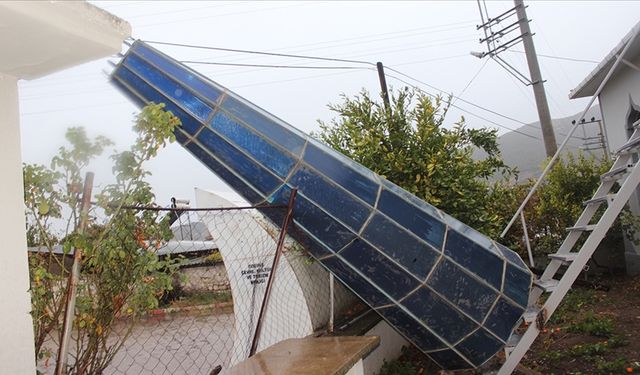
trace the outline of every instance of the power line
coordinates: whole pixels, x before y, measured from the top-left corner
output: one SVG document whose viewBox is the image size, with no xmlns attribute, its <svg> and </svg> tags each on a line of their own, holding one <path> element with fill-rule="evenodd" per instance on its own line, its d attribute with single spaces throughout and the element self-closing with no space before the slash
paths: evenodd
<svg viewBox="0 0 640 375">
<path fill-rule="evenodd" d="M 273 51 L 290 50 L 297 50 L 303 47 L 314 47 L 316 48 L 301 50 L 304 51 L 340 47 L 361 43 L 361 44 L 400 38 L 404 38 L 408 36 L 420 35 L 426 33 L 437 33 L 455 30 L 463 28 L 474 23 L 473 19 L 459 22 L 442 24 L 416 28 L 407 29 L 355 37 L 301 44 L 277 48 Z M 45 82 L 41 83 L 32 81 L 29 82 L 30 85 L 35 85 L 39 87 L 52 85 L 58 85 L 58 81 L 65 81 L 59 84 L 67 86 L 69 82 L 69 77 L 53 78 L 47 77 Z M 458 55 L 417 61 L 395 65 L 400 66 L 417 63 L 441 60 L 458 57 L 468 56 L 468 53 Z M 74 78 L 78 78 L 98 75 L 101 72 L 95 72 L 86 74 L 74 75 Z M 108 9 L 125 5 L 129 6 L 132 4 L 122 4 L 112 5 L 110 3 Z M 355 42 L 336 44 L 342 42 L 366 39 L 361 42 Z M 237 55 L 224 55 L 217 58 L 233 57 Z M 370 39 L 389 35 L 397 35 L 385 38 Z M 448 39 L 442 39 L 436 41 L 443 41 Z M 320 45 L 326 45 L 328 46 L 316 47 Z M 412 33 L 416 31 L 421 31 L 418 33 Z M 400 36 L 396 34 L 406 34 Z"/>
<path fill-rule="evenodd" d="M 449 38 L 428 43 L 424 44 L 420 43 L 416 43 L 404 44 L 405 48 L 393 49 L 370 49 L 360 51 L 362 52 L 367 52 L 352 56 L 357 57 L 369 56 L 373 55 L 380 56 L 381 53 L 388 54 L 401 52 L 408 51 L 415 51 L 423 49 L 436 48 L 446 46 L 450 46 L 456 44 L 469 43 L 473 43 L 472 37 L 467 36 L 463 36 L 461 37 Z M 449 41 L 446 43 L 433 43 L 436 42 L 444 42 Z"/>
<path fill-rule="evenodd" d="M 152 17 L 161 15 L 170 14 L 173 16 L 177 13 L 182 13 L 195 11 L 199 11 L 207 9 L 219 8 L 229 6 L 231 5 L 246 4 L 250 2 L 246 2 L 236 1 L 238 2 L 223 4 L 209 5 L 201 7 L 181 9 L 173 9 L 168 11 L 164 11 L 155 13 L 144 13 L 136 15 L 126 17 L 127 21 L 138 20 L 144 18 Z"/>
<path fill-rule="evenodd" d="M 260 82 L 243 85 L 229 87 L 229 89 L 235 90 L 241 88 L 245 88 L 249 87 L 260 86 L 270 84 L 274 84 L 285 83 L 302 80 L 311 79 L 330 76 L 341 75 L 355 72 L 355 70 L 350 70 L 348 71 L 343 71 L 335 73 L 322 74 L 310 76 L 301 77 L 289 79 L 284 79 L 269 81 Z M 362 68 L 362 70 L 368 70 L 375 71 L 375 68 Z"/>
<path fill-rule="evenodd" d="M 446 43 L 439 43 L 435 44 L 431 43 L 427 44 L 418 43 L 404 44 L 408 48 L 394 49 L 383 48 L 381 49 L 368 49 L 360 51 L 353 51 L 347 56 L 352 59 L 347 61 L 352 61 L 356 58 L 375 55 L 379 57 L 381 53 L 388 54 L 409 50 L 413 51 L 425 48 L 438 47 L 444 45 L 449 45 L 459 43 L 464 43 L 470 41 L 465 37 L 462 41 L 458 40 L 454 42 Z M 200 62 L 211 61 L 210 59 L 204 59 L 202 60 L 193 60 Z M 271 65 L 288 65 L 282 61 L 281 63 Z M 363 62 L 369 65 L 376 65 L 372 62 Z M 211 65 L 225 65 L 223 64 L 216 64 L 220 61 L 212 61 L 216 63 Z M 343 59 L 340 57 L 331 57 L 334 59 Z M 443 41 L 451 40 L 451 38 L 442 40 Z M 294 55 L 297 56 L 308 56 L 306 55 Z M 356 54 L 359 52 L 366 52 L 364 53 Z M 231 60 L 235 62 L 240 60 Z M 364 60 L 356 60 L 361 62 Z M 429 59 L 432 60 L 439 60 L 437 59 Z M 460 56 L 459 54 L 454 57 Z M 314 57 L 313 55 L 308 57 Z M 250 66 L 252 65 L 248 64 L 246 65 Z M 257 65 L 263 65 L 262 63 Z"/>
<path fill-rule="evenodd" d="M 571 61 L 576 62 L 593 63 L 597 64 L 601 62 L 593 60 L 586 59 L 582 59 L 567 57 L 549 55 L 541 54 L 537 54 L 537 56 L 542 57 L 561 60 Z M 509 50 L 509 52 L 518 53 L 524 54 L 525 52 L 524 51 L 514 50 Z"/>
<path fill-rule="evenodd" d="M 218 77 L 256 72 L 266 70 L 263 68 L 256 69 L 250 69 L 246 70 L 238 69 L 233 69 L 217 71 L 210 70 L 208 71 L 200 71 L 201 73 L 206 74 L 211 74 L 215 73 L 216 77 Z M 451 56 L 447 56 L 439 58 L 426 59 L 404 63 L 398 64 L 395 66 L 400 66 L 418 64 L 437 61 L 463 57 L 469 57 L 468 53 L 456 55 Z M 373 68 L 366 67 L 363 69 L 371 69 Z M 297 66 L 303 66 L 301 64 Z"/>
<path fill-rule="evenodd" d="M 455 95 L 450 95 L 454 98 L 456 98 L 460 101 L 482 110 L 511 121 L 518 123 L 522 125 L 531 125 L 522 121 L 506 115 L 504 115 L 488 108 L 481 106 L 459 97 Z M 445 91 L 427 83 L 417 79 L 402 72 L 396 69 L 387 66 L 387 70 L 388 69 L 394 72 L 414 81 L 422 84 L 428 87 L 437 91 L 444 92 Z"/>
<path fill-rule="evenodd" d="M 284 50 L 298 50 L 302 47 L 325 45 L 320 47 L 305 49 L 300 51 L 316 50 L 320 49 L 346 46 L 356 44 L 362 44 L 417 35 L 428 33 L 438 33 L 456 30 L 463 28 L 473 23 L 473 19 L 459 22 L 434 25 L 423 27 L 400 30 L 395 31 L 348 38 L 344 38 L 296 45 L 278 48 L 273 51 Z M 41 83 L 37 82 L 30 82 L 30 84 L 40 87 L 49 86 L 67 86 L 69 83 L 69 78 L 47 78 L 45 82 Z M 467 53 L 449 57 L 430 59 L 406 63 L 398 64 L 399 65 L 407 65 L 422 62 L 434 61 L 458 57 L 467 56 Z M 74 78 L 79 78 L 82 76 L 95 76 L 97 73 L 88 73 L 90 74 L 75 75 Z M 217 58 L 233 57 L 237 55 L 225 55 Z M 346 41 L 357 41 L 348 43 L 339 43 Z M 383 38 L 377 38 L 377 37 L 396 35 Z M 436 40 L 441 41 L 451 40 L 449 39 Z M 59 83 L 55 81 L 64 81 L 64 83 Z M 388 50 L 380 50 L 380 52 L 385 52 Z M 357 40 L 364 40 L 358 43 Z M 238 61 L 236 59 L 231 61 Z"/>
<path fill-rule="evenodd" d="M 514 129 L 499 123 L 460 107 L 452 103 L 451 106 L 460 110 L 461 111 L 478 118 L 482 120 L 490 123 L 501 128 L 511 131 L 524 136 L 541 141 L 541 139 L 533 135 L 528 134 L 521 131 L 517 129 Z M 393 78 L 410 86 L 415 88 L 429 96 L 435 98 L 437 96 L 403 79 L 393 75 L 387 74 L 387 76 Z"/>
<path fill-rule="evenodd" d="M 250 10 L 218 14 L 209 15 L 200 17 L 193 17 L 186 19 L 172 20 L 139 25 L 136 26 L 137 29 L 150 27 L 154 26 L 172 24 L 184 22 L 192 22 L 196 20 L 208 19 L 212 19 L 215 17 L 222 17 L 253 13 L 275 10 L 285 9 L 295 7 L 305 6 L 309 4 L 305 3 L 299 3 L 297 4 L 277 7 L 265 8 L 254 9 Z"/>
<path fill-rule="evenodd" d="M 397 64 L 394 65 L 396 66 L 403 66 L 422 63 L 439 61 L 453 59 L 463 57 L 469 57 L 469 53 L 463 53 L 465 54 L 460 54 L 436 58 L 426 59 L 408 62 Z"/>
<path fill-rule="evenodd" d="M 275 68 L 298 69 L 315 69 L 320 70 L 324 69 L 329 70 L 342 70 L 359 69 L 357 70 L 368 69 L 363 67 L 337 66 L 316 66 L 294 65 L 283 65 L 261 64 L 228 63 L 221 62 L 199 61 L 190 61 L 180 61 L 181 63 L 188 64 L 216 65 L 223 66 L 253 67 L 268 68 Z"/>
<path fill-rule="evenodd" d="M 515 122 L 520 124 L 537 130 L 538 128 L 533 125 L 500 113 L 490 109 L 471 102 L 462 98 L 458 94 L 458 96 L 451 94 L 451 97 L 465 103 L 477 108 L 488 112 L 495 115 Z M 420 83 L 428 87 L 441 92 L 446 92 L 440 89 L 425 82 L 417 79 L 399 71 L 390 67 L 386 67 L 386 68 L 399 74 L 405 77 Z M 517 132 L 516 129 L 512 129 L 496 123 L 492 122 L 496 125 L 504 128 L 510 130 Z M 467 113 L 471 114 L 479 118 L 486 120 L 486 119 L 467 111 Z M 560 132 L 557 133 L 565 137 L 568 135 Z M 464 111 L 464 110 L 452 104 L 452 106 Z M 577 139 L 576 136 L 572 136 L 572 138 Z M 534 138 L 539 140 L 541 139 L 536 137 Z M 527 134 L 527 136 L 533 136 Z"/>
<path fill-rule="evenodd" d="M 466 85 L 460 92 L 458 95 L 458 98 L 462 96 L 467 89 L 469 88 L 472 83 L 480 74 L 486 65 L 489 60 L 488 59 L 484 61 L 480 68 L 470 80 Z M 454 98 L 454 101 L 452 101 L 452 105 L 454 103 L 457 98 Z"/>
<path fill-rule="evenodd" d="M 465 22 L 465 25 L 444 29 L 434 30 L 437 26 L 424 27 L 371 35 L 357 37 L 337 39 L 326 41 L 310 43 L 273 49 L 272 52 L 286 50 L 292 50 L 299 54 L 308 51 L 316 51 L 320 49 L 336 48 L 354 45 L 360 45 L 400 38 L 404 38 L 422 35 L 426 33 L 431 34 L 459 29 L 467 27 L 468 22 Z M 435 42 L 451 40 L 451 38 L 432 40 L 429 42 Z M 236 55 L 232 54 L 217 57 L 219 58 L 235 57 Z M 458 23 L 440 25 L 439 27 L 451 25 L 457 25 Z M 383 38 L 375 38 L 381 36 L 388 36 Z M 369 47 L 366 51 L 372 51 Z M 418 32 L 413 32 L 417 30 L 421 30 Z"/>
<path fill-rule="evenodd" d="M 562 113 L 560 104 L 558 102 L 549 92 L 548 97 L 550 100 L 552 105 L 554 106 L 558 116 L 562 117 L 561 113 Z M 524 92 L 519 84 L 511 79 L 512 83 L 517 87 L 519 91 L 525 95 L 525 97 L 531 104 L 536 105 L 534 101 L 529 97 Z M 544 73 L 549 73 L 550 80 L 554 82 L 556 81 L 555 76 L 550 74 L 544 63 L 540 62 L 540 68 L 546 72 Z M 563 137 L 567 137 L 568 134 L 561 132 L 554 128 L 554 132 Z M 508 57 L 509 56 L 505 56 L 505 61 L 512 66 L 515 66 Z M 581 139 L 577 136 L 572 134 L 571 138 L 578 140 Z M 528 126 L 537 129 L 534 125 L 528 123 Z M 556 144 L 559 145 L 563 142 L 558 142 L 556 139 Z"/>
<path fill-rule="evenodd" d="M 303 55 L 289 54 L 269 52 L 249 50 L 236 49 L 217 47 L 185 44 L 168 42 L 150 41 L 146 40 L 145 42 L 151 44 L 155 44 L 191 48 L 200 49 L 221 51 L 241 53 L 261 55 L 285 57 L 304 59 L 310 59 L 324 61 L 342 62 L 359 64 L 374 65 L 373 63 L 365 61 L 333 58 L 315 56 Z"/>
</svg>

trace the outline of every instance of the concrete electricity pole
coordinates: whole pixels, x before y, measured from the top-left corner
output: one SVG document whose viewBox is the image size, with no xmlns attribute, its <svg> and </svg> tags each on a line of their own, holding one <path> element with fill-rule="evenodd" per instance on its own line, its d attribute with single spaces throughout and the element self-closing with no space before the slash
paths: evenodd
<svg viewBox="0 0 640 375">
<path fill-rule="evenodd" d="M 543 81 L 541 75 L 534 44 L 523 0 L 514 0 L 515 7 L 523 42 L 530 75 L 530 79 L 533 89 L 542 132 L 546 155 L 551 158 L 557 150 L 557 146 L 554 131 L 552 125 L 551 118 Z"/>
</svg>

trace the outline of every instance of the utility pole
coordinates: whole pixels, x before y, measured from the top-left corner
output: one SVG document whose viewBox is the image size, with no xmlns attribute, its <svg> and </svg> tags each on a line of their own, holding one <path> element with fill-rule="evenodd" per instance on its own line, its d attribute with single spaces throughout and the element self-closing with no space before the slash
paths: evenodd
<svg viewBox="0 0 640 375">
<path fill-rule="evenodd" d="M 530 75 L 531 85 L 532 85 L 541 127 L 545 149 L 547 156 L 551 157 L 557 152 L 557 146 L 553 128 L 547 99 L 535 48 L 523 0 L 514 0 L 517 15 L 522 38 Z"/>
<path fill-rule="evenodd" d="M 391 110 L 390 106 L 390 102 L 388 90 L 386 81 L 386 77 L 384 71 L 384 67 L 382 63 L 383 62 L 377 62 L 376 64 L 378 75 L 379 80 L 381 88 L 382 95 L 385 107 L 385 108 L 389 114 Z"/>
<path fill-rule="evenodd" d="M 484 52 L 470 52 L 474 56 L 480 58 L 488 56 L 522 83 L 533 87 L 533 89 L 547 157 L 552 157 L 557 150 L 556 142 L 544 86 L 544 82 L 541 75 L 531 31 L 526 13 L 526 8 L 522 0 L 514 0 L 514 7 L 495 17 L 489 17 L 485 0 L 477 0 L 482 24 L 477 26 L 478 30 L 483 29 L 485 37 L 479 40 L 480 43 L 486 43 L 488 51 Z M 515 67 L 498 55 L 521 42 L 523 43 L 530 74 L 529 78 Z M 512 33 L 519 29 L 520 35 L 511 38 Z M 514 22 L 510 21 L 514 15 L 518 19 Z"/>
</svg>

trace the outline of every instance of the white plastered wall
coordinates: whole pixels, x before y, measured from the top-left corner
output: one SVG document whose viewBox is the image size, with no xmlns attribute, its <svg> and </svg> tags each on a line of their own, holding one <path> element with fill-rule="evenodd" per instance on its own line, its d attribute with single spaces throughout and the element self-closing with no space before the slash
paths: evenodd
<svg viewBox="0 0 640 375">
<path fill-rule="evenodd" d="M 22 79 L 35 79 L 81 63 L 108 56 L 120 51 L 122 41 L 130 36 L 131 28 L 127 22 L 83 1 L 0 1 L 0 75 L 0 204 L 3 209 L 0 219 L 0 252 L 2 256 L 0 263 L 0 375 L 35 375 L 35 358 L 32 320 L 29 314 L 30 309 L 29 282 L 23 199 L 22 165 L 17 80 Z"/>
<path fill-rule="evenodd" d="M 35 374 L 35 364 L 33 330 L 30 309 L 29 283 L 26 244 L 23 196 L 23 183 L 21 159 L 18 97 L 17 82 L 16 78 L 0 74 L 0 182 L 0 206 L 3 210 L 0 216 L 0 252 L 2 256 L 0 263 L 0 295 L 2 299 L 0 306 L 0 374 Z"/>
<path fill-rule="evenodd" d="M 628 66 L 624 66 L 621 70 L 617 72 L 607 84 L 599 96 L 600 105 L 607 133 L 609 149 L 614 152 L 628 141 L 627 123 L 628 116 L 633 106 L 636 110 L 640 111 L 640 72 Z M 640 248 L 636 247 L 629 241 L 625 241 L 625 261 L 628 274 L 640 274 Z M 640 197 L 637 191 L 629 200 L 630 209 L 636 214 L 640 214 Z M 636 56 L 631 62 L 637 66 L 640 66 L 640 56 Z"/>
<path fill-rule="evenodd" d="M 640 72 L 625 65 L 620 71 L 615 74 L 605 87 L 599 97 L 600 104 L 605 124 L 607 128 L 607 133 L 610 149 L 614 151 L 627 142 L 627 118 L 629 111 L 631 101 L 640 109 Z M 640 66 L 640 55 L 633 62 L 635 65 Z"/>
</svg>

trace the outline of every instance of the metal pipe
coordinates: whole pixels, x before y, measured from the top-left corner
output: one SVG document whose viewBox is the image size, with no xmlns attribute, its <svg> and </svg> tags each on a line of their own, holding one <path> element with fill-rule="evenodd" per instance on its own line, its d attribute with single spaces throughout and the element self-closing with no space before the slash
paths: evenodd
<svg viewBox="0 0 640 375">
<path fill-rule="evenodd" d="M 588 111 L 595 100 L 599 95 L 617 67 L 637 36 L 640 30 L 640 28 L 629 40 L 621 52 L 594 94 L 592 96 L 586 107 L 561 144 L 552 158 L 549 162 L 536 182 L 529 192 L 520 206 L 499 237 L 504 238 L 504 237 L 528 202 L 533 195 L 557 160 L 560 154 L 577 128 L 577 127 Z"/>
<path fill-rule="evenodd" d="M 114 208 L 119 207 L 123 209 L 143 210 L 148 211 L 172 211 L 176 212 L 197 211 L 224 211 L 239 210 L 254 209 L 277 208 L 279 209 L 288 207 L 285 205 L 260 205 L 250 206 L 228 207 L 199 208 L 181 208 L 151 207 L 140 206 L 130 205 L 125 205 L 121 206 L 113 204 L 109 204 L 109 206 Z"/>
<path fill-rule="evenodd" d="M 75 305 L 82 258 L 82 249 L 78 248 L 74 250 L 74 260 L 71 273 L 69 276 L 65 303 L 66 307 L 62 330 L 62 335 L 56 364 L 55 375 L 61 375 L 66 374 L 68 354 L 68 348 L 71 337 L 75 312 Z M 91 197 L 94 177 L 94 173 L 87 172 L 85 179 L 81 204 L 81 211 L 80 222 L 77 230 L 80 234 L 84 233 L 88 219 L 88 213 L 91 202 Z"/>
<path fill-rule="evenodd" d="M 250 350 L 249 357 L 253 356 L 256 352 L 262 328 L 262 325 L 276 273 L 277 268 L 284 244 L 288 227 L 292 217 L 294 204 L 297 193 L 297 189 L 295 188 L 291 190 L 291 191 L 287 207 L 287 211 L 283 222 L 281 231 L 279 236 L 273 261 L 263 300 L 261 306 L 255 331 Z"/>
<path fill-rule="evenodd" d="M 330 308 L 329 315 L 328 329 L 327 329 L 329 334 L 332 334 L 334 330 L 334 276 L 333 274 L 329 272 L 329 289 L 330 293 L 329 300 L 330 298 L 329 304 Z"/>
</svg>

